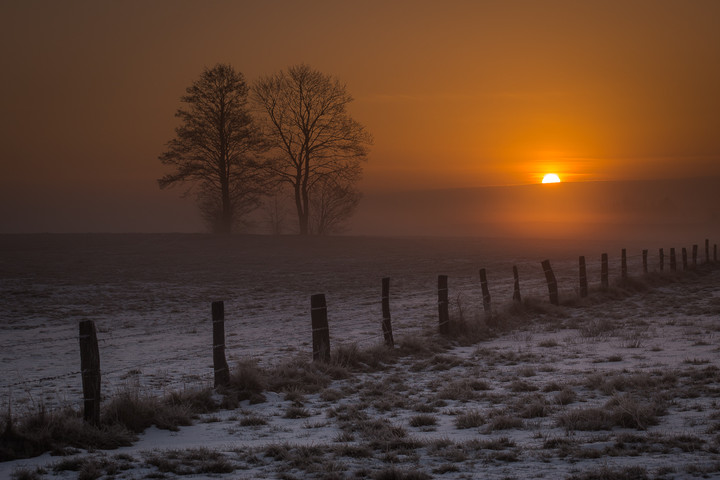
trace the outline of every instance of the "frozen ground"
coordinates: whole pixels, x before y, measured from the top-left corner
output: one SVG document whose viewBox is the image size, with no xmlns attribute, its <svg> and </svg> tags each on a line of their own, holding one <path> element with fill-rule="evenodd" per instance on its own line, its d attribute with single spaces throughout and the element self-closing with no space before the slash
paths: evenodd
<svg viewBox="0 0 720 480">
<path fill-rule="evenodd" d="M 289 398 L 286 392 L 267 392 L 267 402 L 210 415 L 175 433 L 149 429 L 133 447 L 84 455 L 129 465 L 114 478 L 142 478 L 159 472 L 150 459 L 156 449 L 187 453 L 202 447 L 221 454 L 235 470 L 226 478 L 335 478 L 371 476 L 389 467 L 446 478 L 545 478 L 640 466 L 652 477 L 675 478 L 719 474 L 718 451 L 720 377 L 717 372 L 720 305 L 720 272 L 713 270 L 702 275 L 691 273 L 645 292 L 537 311 L 522 327 L 474 346 L 458 346 L 430 356 L 402 358 L 381 371 L 363 372 L 333 383 L 326 392 Z M 512 265 L 519 266 L 522 294 L 544 303 L 548 293 L 539 261 L 550 258 L 558 276 L 562 299 L 575 297 L 578 255 L 586 255 L 591 288 L 598 286 L 600 252 L 610 253 L 611 283 L 618 278 L 620 248 L 628 248 L 630 276 L 639 276 L 641 248 L 650 248 L 650 270 L 656 270 L 657 245 L 582 245 L 558 242 L 528 243 L 477 239 L 277 238 L 251 237 L 221 238 L 187 235 L 2 236 L 0 346 L 4 373 L 1 386 L 3 408 L 11 401 L 16 414 L 43 406 L 79 405 L 80 389 L 77 322 L 92 318 L 98 326 L 104 391 L 108 396 L 130 382 L 158 393 L 212 383 L 210 301 L 225 299 L 228 361 L 251 358 L 263 366 L 310 355 L 310 294 L 327 294 L 332 342 L 369 347 L 380 342 L 380 278 L 391 276 L 391 307 L 396 341 L 434 330 L 437 322 L 436 275 L 449 275 L 453 311 L 475 320 L 481 318 L 478 268 L 487 268 L 495 310 L 505 310 L 512 295 Z M 364 412 L 361 422 L 382 421 L 410 440 L 406 449 L 377 452 L 362 435 L 342 435 L 348 428 L 340 419 L 347 410 Z M 639 424 L 587 430 L 577 417 L 621 409 L 638 418 Z M 0 478 L 24 466 L 55 465 L 60 459 L 46 455 L 37 459 L 0 463 Z M 642 415 L 666 392 L 656 426 Z M 458 428 L 457 418 L 474 413 L 483 419 L 471 428 Z M 298 404 L 308 415 L 301 418 L 284 418 L 289 407 Z M 292 459 L 299 454 L 323 459 L 309 465 Z M 244 418 L 263 418 L 262 425 L 242 426 Z M 75 472 L 59 471 L 57 477 L 74 478 Z M 464 392 L 472 380 L 482 382 Z"/>
<path fill-rule="evenodd" d="M 465 239 L 289 238 L 253 237 L 221 238 L 202 235 L 23 235 L 2 237 L 0 286 L 2 306 L 0 322 L 0 348 L 5 373 L 0 385 L 3 397 L 12 394 L 14 403 L 41 402 L 51 406 L 80 399 L 77 327 L 79 320 L 93 319 L 98 329 L 105 389 L 107 393 L 129 376 L 140 377 L 142 383 L 158 389 L 211 381 L 211 336 L 210 305 L 213 300 L 225 300 L 228 359 L 251 358 L 267 363 L 310 350 L 310 295 L 325 292 L 328 301 L 331 335 L 336 341 L 377 342 L 379 333 L 381 277 L 391 277 L 391 306 L 395 331 L 422 329 L 437 322 L 437 274 L 448 274 L 452 301 L 459 299 L 469 312 L 477 313 L 480 300 L 478 269 L 487 268 L 492 297 L 502 303 L 512 296 L 512 264 L 518 264 L 523 294 L 543 296 L 548 292 L 539 262 L 547 257 L 553 261 L 562 291 L 572 295 L 576 287 L 577 253 L 587 255 L 590 280 L 599 283 L 600 246 L 591 251 L 547 241 L 530 246 L 519 242 Z M 620 247 L 610 252 L 615 275 L 619 272 Z"/>
</svg>

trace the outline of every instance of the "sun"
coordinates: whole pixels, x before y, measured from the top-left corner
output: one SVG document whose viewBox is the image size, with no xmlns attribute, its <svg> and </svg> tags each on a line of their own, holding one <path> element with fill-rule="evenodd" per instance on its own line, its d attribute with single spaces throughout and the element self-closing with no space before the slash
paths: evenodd
<svg viewBox="0 0 720 480">
<path fill-rule="evenodd" d="M 562 181 L 561 180 L 557 174 L 552 173 L 548 173 L 543 177 L 542 182 L 543 184 L 550 183 L 559 183 Z"/>
</svg>

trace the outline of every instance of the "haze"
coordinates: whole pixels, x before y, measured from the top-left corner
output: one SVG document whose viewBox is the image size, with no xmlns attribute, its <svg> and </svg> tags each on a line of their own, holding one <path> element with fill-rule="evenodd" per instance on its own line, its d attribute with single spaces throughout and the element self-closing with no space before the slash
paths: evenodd
<svg viewBox="0 0 720 480">
<path fill-rule="evenodd" d="M 9 1 L 0 3 L 0 46 L 4 69 L 0 81 L 0 232 L 195 232 L 203 228 L 192 200 L 179 198 L 180 191 L 159 191 L 156 181 L 166 171 L 157 159 L 173 132 L 180 95 L 206 66 L 230 62 L 251 83 L 260 76 L 303 62 L 343 80 L 355 99 L 350 112 L 376 137 L 361 187 L 366 197 L 350 232 L 360 234 L 481 234 L 495 225 L 499 231 L 512 232 L 520 225 L 545 220 L 520 218 L 525 196 L 485 194 L 482 205 L 462 199 L 448 206 L 454 219 L 422 222 L 430 198 L 456 198 L 438 192 L 472 188 L 536 184 L 549 172 L 557 173 L 567 183 L 671 180 L 654 184 L 648 198 L 674 198 L 673 181 L 705 178 L 704 196 L 685 206 L 695 212 L 693 227 L 712 234 L 718 227 L 716 189 L 720 175 L 720 32 L 720 1 L 462 1 L 242 2 L 152 1 Z M 607 213 L 594 196 L 588 211 L 580 208 L 555 221 L 598 224 Z M 619 223 L 636 224 L 643 219 L 642 209 L 630 208 L 638 214 Z"/>
</svg>

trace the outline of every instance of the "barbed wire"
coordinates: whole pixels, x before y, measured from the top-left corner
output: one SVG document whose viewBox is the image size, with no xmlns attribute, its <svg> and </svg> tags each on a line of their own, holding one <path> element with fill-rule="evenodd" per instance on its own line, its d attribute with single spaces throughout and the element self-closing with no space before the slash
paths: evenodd
<svg viewBox="0 0 720 480">
<path fill-rule="evenodd" d="M 194 327 L 186 326 L 168 328 L 157 330 L 150 330 L 146 327 L 145 332 L 140 332 L 122 335 L 113 335 L 111 331 L 103 331 L 97 333 L 110 334 L 110 338 L 98 337 L 98 342 L 108 342 L 114 340 L 118 340 L 139 337 L 146 337 L 152 335 L 158 335 L 166 333 L 179 332 L 189 333 L 186 331 Z M 80 336 L 76 335 L 61 337 L 43 337 L 21 342 L 16 342 L 4 344 L 0 344 L 0 349 L 9 349 L 15 347 L 19 347 L 32 345 L 45 344 L 70 341 L 71 340 L 78 340 Z"/>
<path fill-rule="evenodd" d="M 14 383 L 2 385 L 2 388 L 9 388 L 17 386 L 24 385 L 32 383 L 39 383 L 51 381 L 66 378 L 73 376 L 79 375 L 83 372 L 79 371 L 75 371 L 67 373 L 58 375 L 20 381 Z"/>
</svg>

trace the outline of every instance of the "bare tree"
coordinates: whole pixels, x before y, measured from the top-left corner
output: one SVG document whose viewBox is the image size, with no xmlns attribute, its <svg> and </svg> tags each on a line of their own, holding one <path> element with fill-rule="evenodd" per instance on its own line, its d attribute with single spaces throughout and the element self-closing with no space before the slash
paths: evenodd
<svg viewBox="0 0 720 480">
<path fill-rule="evenodd" d="M 362 196 L 360 192 L 354 187 L 359 175 L 359 170 L 355 176 L 350 172 L 340 176 L 325 176 L 314 186 L 310 200 L 311 209 L 310 216 L 310 232 L 319 235 L 326 235 L 343 232 L 346 228 L 346 222 L 356 210 Z"/>
<path fill-rule="evenodd" d="M 292 213 L 291 206 L 288 202 L 289 198 L 287 194 L 287 184 L 276 183 L 268 191 L 264 200 L 262 211 L 265 223 L 272 235 L 281 235 L 284 230 L 287 216 Z"/>
<path fill-rule="evenodd" d="M 308 234 L 310 230 L 311 208 L 311 196 L 321 191 L 320 184 L 324 182 L 328 185 L 335 183 L 332 179 L 341 179 L 346 172 L 361 170 L 360 162 L 366 160 L 372 141 L 371 135 L 347 113 L 347 106 L 353 99 L 347 91 L 346 86 L 333 77 L 321 73 L 305 65 L 297 65 L 273 75 L 261 78 L 253 87 L 253 98 L 265 116 L 265 135 L 273 150 L 267 166 L 274 178 L 292 186 L 300 234 Z M 349 215 L 353 208 L 346 211 Z"/>
<path fill-rule="evenodd" d="M 229 65 L 219 64 L 210 69 L 205 69 L 198 80 L 186 89 L 186 94 L 180 99 L 186 106 L 177 110 L 176 117 L 180 118 L 181 123 L 175 130 L 175 138 L 168 142 L 167 149 L 159 158 L 163 164 L 173 166 L 175 171 L 157 180 L 161 189 L 179 183 L 186 183 L 190 185 L 188 192 L 195 192 L 201 214 L 214 233 L 229 233 L 242 222 L 243 217 L 260 205 L 262 171 L 256 157 L 261 152 L 263 143 L 247 106 L 248 88 L 243 76 Z"/>
</svg>

